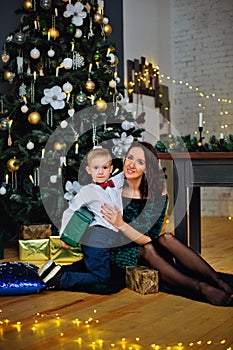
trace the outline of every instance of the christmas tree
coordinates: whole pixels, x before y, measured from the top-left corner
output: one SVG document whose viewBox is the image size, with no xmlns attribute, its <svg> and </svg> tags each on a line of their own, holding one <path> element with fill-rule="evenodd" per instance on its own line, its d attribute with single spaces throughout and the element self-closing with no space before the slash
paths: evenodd
<svg viewBox="0 0 233 350">
<path fill-rule="evenodd" d="M 70 192 L 74 191 L 73 185 L 74 181 L 85 182 L 85 172 L 80 175 L 86 154 L 92 148 L 99 145 L 111 147 L 114 156 L 120 160 L 132 139 L 139 137 L 143 131 L 137 123 L 135 115 L 127 107 L 127 100 L 124 96 L 124 88 L 120 89 L 120 80 L 117 69 L 119 63 L 115 45 L 110 39 L 112 27 L 104 13 L 104 1 L 98 0 L 83 1 L 69 0 L 24 0 L 22 7 L 16 11 L 20 18 L 20 28 L 9 34 L 3 47 L 1 81 L 6 92 L 0 96 L 1 107 L 0 118 L 0 205 L 15 224 L 53 223 L 58 226 L 61 215 L 67 203 L 64 197 L 64 191 L 67 184 Z M 122 162 L 115 161 L 115 165 L 120 166 Z"/>
</svg>

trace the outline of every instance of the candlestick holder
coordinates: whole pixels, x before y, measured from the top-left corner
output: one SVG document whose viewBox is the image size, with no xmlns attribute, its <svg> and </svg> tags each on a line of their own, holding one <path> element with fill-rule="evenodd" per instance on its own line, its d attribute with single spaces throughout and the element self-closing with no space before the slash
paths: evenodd
<svg viewBox="0 0 233 350">
<path fill-rule="evenodd" d="M 203 127 L 201 126 L 199 126 L 198 130 L 199 128 L 199 142 L 203 143 L 202 142 L 202 135 Z"/>
<path fill-rule="evenodd" d="M 220 150 L 223 151 L 224 138 L 220 138 L 219 141 Z"/>
</svg>

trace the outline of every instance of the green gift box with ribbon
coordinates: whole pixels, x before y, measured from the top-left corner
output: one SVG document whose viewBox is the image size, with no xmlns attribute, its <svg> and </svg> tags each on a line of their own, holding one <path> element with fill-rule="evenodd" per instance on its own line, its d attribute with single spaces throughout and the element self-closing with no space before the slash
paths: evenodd
<svg viewBox="0 0 233 350">
<path fill-rule="evenodd" d="M 85 207 L 81 207 L 79 210 L 75 211 L 65 228 L 64 231 L 61 236 L 61 240 L 65 242 L 67 244 L 73 247 L 77 247 L 82 237 L 86 231 L 94 217 L 94 214 Z"/>
</svg>

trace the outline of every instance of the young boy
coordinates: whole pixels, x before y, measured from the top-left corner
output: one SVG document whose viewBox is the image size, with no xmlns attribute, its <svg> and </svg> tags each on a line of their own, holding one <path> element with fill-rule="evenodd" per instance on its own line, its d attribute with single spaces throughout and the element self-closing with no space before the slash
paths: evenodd
<svg viewBox="0 0 233 350">
<path fill-rule="evenodd" d="M 46 263 L 38 272 L 49 290 L 52 288 L 85 290 L 86 287 L 96 284 L 108 284 L 110 277 L 110 247 L 115 247 L 117 230 L 109 223 L 103 219 L 101 212 L 101 206 L 105 203 L 118 206 L 122 211 L 122 205 L 121 192 L 123 185 L 123 173 L 118 174 L 111 179 L 109 179 L 111 173 L 113 169 L 111 156 L 108 150 L 103 148 L 97 148 L 90 151 L 87 157 L 87 162 L 86 171 L 92 176 L 92 183 L 81 187 L 80 191 L 76 194 L 68 208 L 64 211 L 62 219 L 60 234 L 63 232 L 67 224 L 76 210 L 83 206 L 85 206 L 94 213 L 94 218 L 89 228 L 81 239 L 81 243 L 82 251 L 84 256 L 82 260 L 69 265 L 63 266 L 57 265 L 51 260 Z M 71 248 L 63 242 L 62 242 L 63 247 Z"/>
</svg>

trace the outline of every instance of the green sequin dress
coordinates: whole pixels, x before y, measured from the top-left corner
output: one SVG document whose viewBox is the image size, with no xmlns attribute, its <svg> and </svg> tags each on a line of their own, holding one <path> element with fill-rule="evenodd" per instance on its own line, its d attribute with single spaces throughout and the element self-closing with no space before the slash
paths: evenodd
<svg viewBox="0 0 233 350">
<path fill-rule="evenodd" d="M 124 206 L 123 215 L 124 221 L 128 223 L 140 232 L 148 236 L 153 239 L 157 239 L 159 237 L 166 213 L 167 206 L 168 202 L 168 196 L 161 196 L 160 200 L 154 201 L 147 199 L 135 199 L 123 198 L 123 208 Z M 127 266 L 136 266 L 138 263 L 138 254 L 141 247 L 137 244 L 129 240 L 123 233 L 119 232 L 119 245 L 116 247 L 111 249 L 111 264 L 120 268 L 124 268 Z"/>
</svg>

